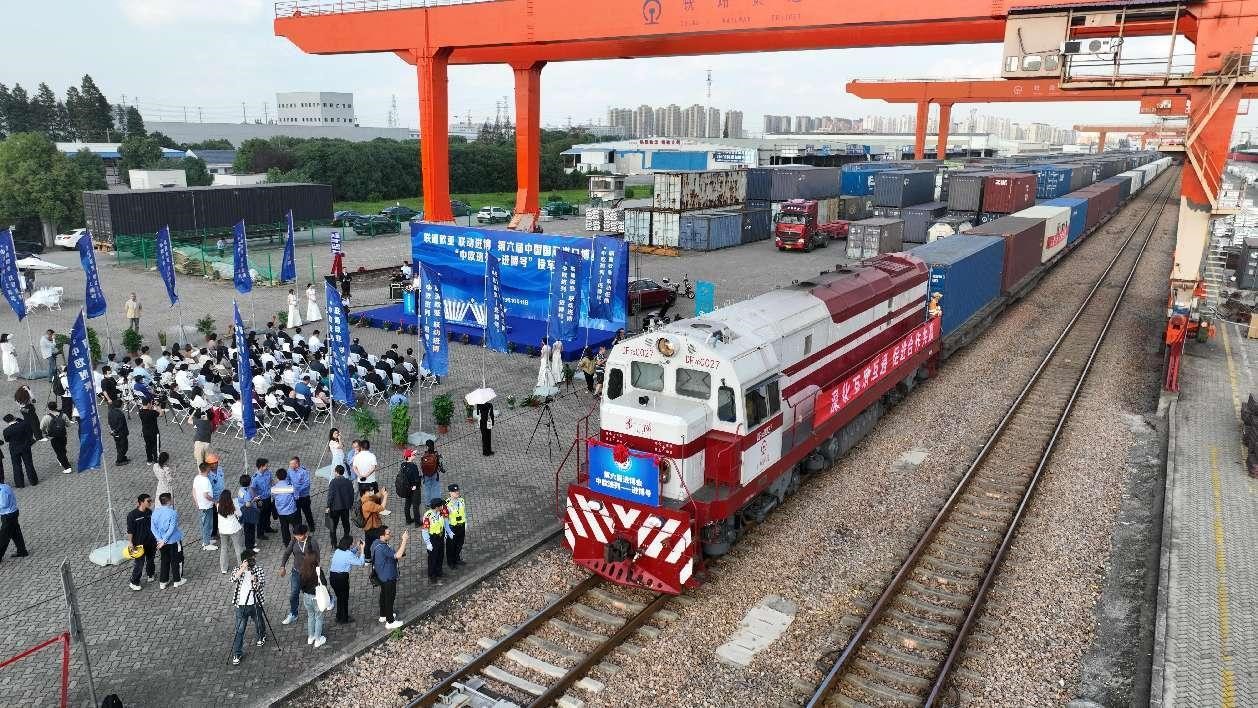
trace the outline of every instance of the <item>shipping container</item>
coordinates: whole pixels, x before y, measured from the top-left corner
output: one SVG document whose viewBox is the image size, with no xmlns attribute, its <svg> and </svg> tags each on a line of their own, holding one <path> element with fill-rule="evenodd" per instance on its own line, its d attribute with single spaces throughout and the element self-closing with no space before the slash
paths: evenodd
<svg viewBox="0 0 1258 708">
<path fill-rule="evenodd" d="M 928 230 L 935 221 L 946 214 L 948 205 L 944 202 L 927 202 L 929 203 L 905 207 L 902 211 L 900 216 L 904 221 L 904 243 L 923 244 L 929 241 Z"/>
<path fill-rule="evenodd" d="M 711 251 L 740 245 L 742 241 L 742 215 L 738 212 L 696 212 L 681 214 L 679 223 L 680 227 L 678 245 L 681 249 L 697 251 Z"/>
<path fill-rule="evenodd" d="M 840 210 L 840 199 L 837 197 L 821 199 L 816 200 L 818 205 L 818 224 L 828 223 L 842 218 Z"/>
<path fill-rule="evenodd" d="M 747 178 L 746 198 L 748 202 L 771 202 L 772 184 L 772 178 L 769 168 L 751 168 L 746 170 Z"/>
<path fill-rule="evenodd" d="M 1136 193 L 1143 189 L 1145 182 L 1145 173 L 1138 169 L 1132 169 L 1117 175 L 1120 177 L 1127 176 L 1131 181 L 1130 189 L 1132 193 Z"/>
<path fill-rule="evenodd" d="M 1070 221 L 1067 246 L 1074 244 L 1083 234 L 1086 223 L 1088 203 L 1086 199 L 1071 197 L 1062 197 L 1042 202 L 1046 206 L 1060 206 L 1070 209 Z"/>
<path fill-rule="evenodd" d="M 903 247 L 903 221 L 896 219 L 885 219 L 873 218 L 850 223 L 847 244 L 847 258 L 864 259 L 883 253 L 900 251 Z"/>
<path fill-rule="evenodd" d="M 942 332 L 947 337 L 1001 295 L 1005 240 L 997 236 L 963 234 L 915 247 L 909 253 L 924 260 L 929 270 L 928 293 L 941 293 L 940 305 L 943 313 Z"/>
<path fill-rule="evenodd" d="M 842 166 L 840 177 L 840 186 L 842 195 L 865 196 L 872 195 L 874 190 L 874 177 L 878 172 L 897 169 L 897 165 L 891 162 L 859 162 Z"/>
<path fill-rule="evenodd" d="M 172 231 L 199 231 L 206 234 L 225 234 L 243 218 L 247 227 L 280 224 L 285 220 L 288 211 L 292 210 L 296 222 L 327 221 L 332 217 L 332 188 L 327 185 L 300 183 L 267 183 L 262 184 L 123 191 L 101 190 L 84 191 L 83 198 L 86 224 L 97 240 L 111 241 L 118 235 L 141 235 L 151 237 L 163 226 L 169 226 Z"/>
<path fill-rule="evenodd" d="M 982 195 L 985 177 L 991 172 L 981 171 L 954 172 L 949 179 L 949 193 L 948 204 L 950 210 L 966 212 L 978 212 L 982 210 Z"/>
<path fill-rule="evenodd" d="M 771 167 L 753 168 L 747 172 L 763 171 L 766 176 L 754 178 L 758 191 L 746 193 L 748 199 L 776 201 L 784 201 L 792 199 L 817 199 L 838 196 L 840 192 L 840 167 L 815 167 L 807 165 L 780 165 Z"/>
<path fill-rule="evenodd" d="M 967 216 L 961 213 L 948 213 L 933 222 L 927 230 L 927 241 L 932 242 L 940 238 L 949 237 L 969 229 L 977 222 L 977 215 L 971 214 Z"/>
<path fill-rule="evenodd" d="M 902 209 L 896 207 L 876 206 L 872 210 L 872 218 L 898 219 L 902 217 Z"/>
<path fill-rule="evenodd" d="M 747 170 L 720 170 L 700 172 L 659 172 L 655 174 L 653 205 L 656 210 L 685 211 L 719 208 L 743 203 L 747 197 Z"/>
<path fill-rule="evenodd" d="M 935 192 L 935 172 L 931 170 L 897 170 L 876 173 L 874 185 L 874 205 L 893 207 L 901 207 L 933 201 Z"/>
<path fill-rule="evenodd" d="M 1236 269 L 1236 287 L 1243 290 L 1258 290 L 1258 237 L 1245 237 L 1239 255 Z"/>
<path fill-rule="evenodd" d="M 590 231 L 601 231 L 603 227 L 602 216 L 602 209 L 592 207 L 587 209 L 584 216 L 585 220 L 585 230 Z"/>
<path fill-rule="evenodd" d="M 1086 223 L 1084 233 L 1089 234 L 1096 228 L 1104 218 L 1118 207 L 1119 201 L 1120 185 L 1113 183 L 1098 183 L 1066 196 L 1074 196 L 1087 199 L 1088 203 Z"/>
<path fill-rule="evenodd" d="M 741 243 L 750 243 L 769 239 L 772 235 L 772 226 L 771 209 L 765 208 L 753 209 L 749 208 L 741 212 L 742 216 L 742 230 Z"/>
<path fill-rule="evenodd" d="M 983 186 L 982 211 L 1007 214 L 1022 210 L 1034 204 L 1036 192 L 1036 175 L 1023 173 L 1005 172 L 990 174 L 985 177 Z"/>
<path fill-rule="evenodd" d="M 1041 262 L 1046 263 L 1058 254 L 1063 251 L 1067 244 L 1070 230 L 1071 211 L 1069 207 L 1042 204 L 1017 212 L 1012 216 L 1030 219 L 1041 219 L 1044 223 Z"/>
<path fill-rule="evenodd" d="M 1118 189 L 1118 198 L 1120 202 L 1124 202 L 1131 198 L 1135 192 L 1132 188 L 1132 179 L 1127 176 L 1117 175 L 1101 181 L 1101 184 L 1110 184 L 1117 185 Z"/>
<path fill-rule="evenodd" d="M 1071 183 L 1073 175 L 1073 168 L 1060 165 L 1035 165 L 1025 169 L 1036 175 L 1036 191 L 1035 195 L 1037 199 L 1050 199 L 1060 197 L 1072 190 Z"/>
<path fill-rule="evenodd" d="M 1072 173 L 1070 191 L 1074 191 L 1090 185 L 1096 181 L 1097 175 L 1097 166 L 1092 163 L 1077 163 L 1072 166 Z"/>
<path fill-rule="evenodd" d="M 626 242 L 641 245 L 652 245 L 652 233 L 653 211 L 648 208 L 626 208 L 624 212 L 624 232 Z"/>
<path fill-rule="evenodd" d="M 680 247 L 680 225 L 681 213 L 670 211 L 657 211 L 652 212 L 651 233 L 651 244 L 655 246 L 674 247 Z"/>
<path fill-rule="evenodd" d="M 1040 265 L 1043 242 L 1044 223 L 1040 220 L 1006 216 L 988 223 L 977 226 L 964 233 L 999 236 L 1005 240 L 1004 261 L 1002 272 L 1002 293 L 1011 293 Z"/>
<path fill-rule="evenodd" d="M 839 214 L 836 220 L 858 221 L 873 216 L 873 195 L 846 195 L 840 197 Z"/>
<path fill-rule="evenodd" d="M 749 199 L 746 203 L 745 208 L 751 210 L 767 210 L 772 209 L 772 203 L 767 200 L 753 200 Z"/>
</svg>

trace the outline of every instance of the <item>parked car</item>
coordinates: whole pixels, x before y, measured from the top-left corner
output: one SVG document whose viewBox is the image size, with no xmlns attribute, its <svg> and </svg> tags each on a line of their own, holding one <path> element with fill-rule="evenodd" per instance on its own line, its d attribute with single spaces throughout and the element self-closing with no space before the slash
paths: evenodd
<svg viewBox="0 0 1258 708">
<path fill-rule="evenodd" d="M 421 212 L 404 205 L 399 204 L 381 210 L 380 215 L 390 218 L 397 222 L 408 221 Z"/>
<path fill-rule="evenodd" d="M 451 209 L 454 217 L 460 217 L 471 216 L 473 213 L 472 207 L 463 201 L 451 199 Z"/>
<path fill-rule="evenodd" d="M 648 278 L 631 278 L 628 285 L 629 305 L 630 314 L 636 314 L 646 310 L 659 308 L 665 309 L 673 305 L 677 297 L 677 291 Z"/>
<path fill-rule="evenodd" d="M 501 207 L 493 206 L 487 206 L 480 209 L 476 216 L 476 221 L 481 224 L 490 223 L 505 223 L 511 220 L 511 212 Z"/>
<path fill-rule="evenodd" d="M 579 211 L 578 207 L 561 199 L 549 201 L 542 206 L 542 212 L 547 215 L 553 217 L 559 217 L 573 215 L 577 215 Z"/>
<path fill-rule="evenodd" d="M 390 217 L 381 215 L 372 215 L 370 216 L 361 216 L 352 222 L 352 228 L 355 234 L 362 235 L 374 235 L 386 233 L 399 233 L 401 229 L 400 224 Z"/>
<path fill-rule="evenodd" d="M 55 245 L 68 250 L 72 250 L 77 248 L 77 244 L 81 236 L 88 231 L 84 228 L 78 228 L 63 234 L 57 234 L 54 238 Z"/>
<path fill-rule="evenodd" d="M 364 216 L 358 212 L 351 210 L 335 211 L 331 224 L 333 227 L 341 227 L 350 226 L 355 219 Z"/>
</svg>

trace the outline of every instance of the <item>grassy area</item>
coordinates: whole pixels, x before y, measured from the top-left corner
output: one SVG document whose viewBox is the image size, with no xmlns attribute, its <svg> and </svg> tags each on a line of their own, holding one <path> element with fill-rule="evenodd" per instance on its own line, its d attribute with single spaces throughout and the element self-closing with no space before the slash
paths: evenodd
<svg viewBox="0 0 1258 708">
<path fill-rule="evenodd" d="M 456 194 L 451 197 L 469 204 L 474 211 L 486 206 L 500 206 L 509 210 L 513 209 L 516 196 L 514 192 L 498 192 L 496 193 Z M 422 198 L 410 198 L 363 202 L 337 202 L 334 206 L 334 210 L 351 210 L 366 214 L 378 213 L 381 209 L 399 203 L 415 209 L 422 209 Z M 588 190 L 584 188 L 564 190 L 548 190 L 541 193 L 540 198 L 543 203 L 556 193 L 566 201 L 573 204 L 585 204 L 588 200 Z M 652 190 L 649 185 L 632 186 L 635 198 L 647 197 Z"/>
</svg>

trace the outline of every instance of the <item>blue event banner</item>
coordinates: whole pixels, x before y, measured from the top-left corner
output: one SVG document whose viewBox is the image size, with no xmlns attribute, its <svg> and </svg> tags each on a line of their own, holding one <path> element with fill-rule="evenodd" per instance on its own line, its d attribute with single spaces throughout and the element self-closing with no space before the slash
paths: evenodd
<svg viewBox="0 0 1258 708">
<path fill-rule="evenodd" d="M 448 344 L 446 330 L 446 306 L 444 300 L 441 276 L 437 271 L 425 265 L 421 265 L 421 294 L 419 304 L 421 325 L 421 335 L 424 348 L 423 367 L 436 376 L 447 376 L 449 369 Z"/>
<path fill-rule="evenodd" d="M 16 263 L 16 252 L 11 230 L 6 228 L 0 231 L 0 290 L 20 321 L 24 320 L 27 313 Z"/>
<path fill-rule="evenodd" d="M 283 253 L 280 278 L 281 282 L 290 282 L 296 280 L 295 252 L 295 233 L 293 215 L 292 209 L 286 214 L 287 230 Z"/>
<path fill-rule="evenodd" d="M 352 407 L 357 403 L 348 369 L 349 351 L 349 331 L 347 317 L 342 299 L 331 278 L 325 280 L 325 310 L 327 318 L 327 343 L 331 356 L 331 392 L 333 400 L 348 407 Z"/>
<path fill-rule="evenodd" d="M 249 266 L 247 247 L 246 229 L 244 220 L 240 220 L 233 228 L 233 282 L 238 293 L 245 294 L 250 293 L 253 287 L 253 281 Z"/>
<path fill-rule="evenodd" d="M 165 286 L 171 306 L 177 304 L 178 300 L 173 259 L 173 254 L 169 226 L 164 226 L 157 232 L 155 252 L 156 265 Z"/>
<path fill-rule="evenodd" d="M 103 448 L 96 399 L 92 364 L 84 316 L 81 311 L 71 331 L 67 361 L 67 383 L 70 395 L 79 414 L 79 448 L 77 468 L 80 472 L 101 467 Z"/>
<path fill-rule="evenodd" d="M 498 258 L 491 253 L 486 253 L 486 305 L 485 318 L 486 322 L 485 345 L 491 350 L 504 353 L 508 351 L 506 309 L 502 295 L 500 262 Z"/>
<path fill-rule="evenodd" d="M 93 244 L 90 232 L 85 231 L 76 243 L 81 262 L 86 278 L 85 289 L 86 315 L 90 319 L 105 315 L 107 308 L 107 303 L 100 283 L 99 274 L 95 260 Z"/>
<path fill-rule="evenodd" d="M 242 407 L 242 422 L 243 434 L 246 440 L 251 440 L 256 435 L 257 421 L 254 410 L 254 390 L 252 378 L 252 368 L 246 334 L 237 303 L 233 302 L 234 314 L 235 344 L 237 352 L 237 368 Z"/>
<path fill-rule="evenodd" d="M 589 488 L 620 499 L 650 506 L 660 506 L 660 476 L 657 458 L 651 455 L 629 451 L 624 463 L 615 461 L 614 448 L 591 440 L 588 444 Z"/>
<path fill-rule="evenodd" d="M 715 284 L 710 281 L 697 281 L 695 285 L 695 315 L 700 316 L 715 310 Z"/>
<path fill-rule="evenodd" d="M 556 252 L 554 269 L 551 273 L 551 298 L 549 312 L 549 333 L 552 338 L 561 341 L 571 341 L 577 338 L 581 299 L 581 291 L 578 287 L 580 263 L 580 256 L 569 251 L 561 250 Z"/>
<path fill-rule="evenodd" d="M 486 315 L 485 258 L 492 253 L 500 262 L 500 291 L 508 316 L 543 322 L 548 321 L 551 301 L 551 273 L 554 269 L 556 252 L 570 251 L 580 255 L 577 288 L 586 295 L 580 298 L 579 326 L 612 331 L 625 326 L 628 291 L 628 246 L 622 240 L 610 238 L 604 240 L 559 235 L 519 233 L 509 231 L 411 222 L 412 259 L 436 271 L 441 278 L 447 317 L 451 322 L 484 328 Z M 600 244 L 612 254 L 610 271 L 612 312 L 610 318 L 599 317 L 598 307 L 592 315 L 586 307 L 598 293 L 596 283 L 598 268 L 594 259 Z"/>
<path fill-rule="evenodd" d="M 616 299 L 616 283 L 627 281 L 627 250 L 623 248 L 623 240 L 605 236 L 597 236 L 595 240 L 591 278 L 592 282 L 587 314 L 590 319 L 622 322 L 626 320 L 626 299 Z"/>
</svg>

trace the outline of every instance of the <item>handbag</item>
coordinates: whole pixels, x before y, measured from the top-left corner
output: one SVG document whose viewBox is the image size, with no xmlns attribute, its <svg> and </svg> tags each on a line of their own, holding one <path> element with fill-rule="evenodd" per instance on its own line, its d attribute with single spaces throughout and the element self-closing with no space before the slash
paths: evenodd
<svg viewBox="0 0 1258 708">
<path fill-rule="evenodd" d="M 324 519 L 324 523 L 325 529 L 331 531 L 336 528 L 336 523 L 333 517 L 330 513 L 325 513 Z"/>
<path fill-rule="evenodd" d="M 315 597 L 316 605 L 321 612 L 326 612 L 331 608 L 332 604 L 328 589 L 323 580 L 320 568 L 316 568 L 316 572 L 319 584 L 315 588 Z"/>
</svg>

